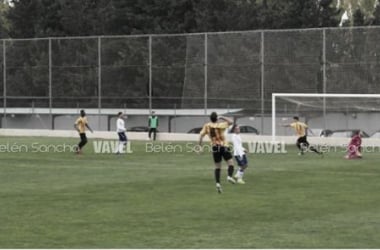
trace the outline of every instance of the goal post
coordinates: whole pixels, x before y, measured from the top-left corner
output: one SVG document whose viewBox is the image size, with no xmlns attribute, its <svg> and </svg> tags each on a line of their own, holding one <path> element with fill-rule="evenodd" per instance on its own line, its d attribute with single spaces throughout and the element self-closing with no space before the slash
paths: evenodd
<svg viewBox="0 0 380 250">
<path fill-rule="evenodd" d="M 343 112 L 347 113 L 350 112 L 354 113 L 358 112 L 367 113 L 380 113 L 380 94 L 349 94 L 307 93 L 272 93 L 272 141 L 276 141 L 277 115 L 279 111 L 279 99 L 284 103 L 292 104 L 296 109 L 289 111 L 295 115 L 299 115 L 297 109 L 302 109 L 304 114 L 308 114 L 309 109 L 310 113 L 318 111 L 323 118 L 325 119 L 327 112 Z"/>
</svg>

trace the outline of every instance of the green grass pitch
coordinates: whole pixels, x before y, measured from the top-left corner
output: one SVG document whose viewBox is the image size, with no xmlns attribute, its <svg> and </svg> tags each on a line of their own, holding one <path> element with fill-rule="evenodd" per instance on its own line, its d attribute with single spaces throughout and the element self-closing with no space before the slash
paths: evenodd
<svg viewBox="0 0 380 250">
<path fill-rule="evenodd" d="M 210 153 L 145 153 L 145 142 L 132 142 L 133 153 L 125 155 L 94 154 L 91 139 L 81 156 L 70 153 L 38 153 L 34 152 L 0 153 L 0 248 L 302 248 L 380 248 L 380 152 L 367 153 L 362 160 L 343 160 L 344 152 L 327 153 L 324 158 L 312 153 L 299 157 L 294 147 L 287 147 L 288 154 L 249 154 L 249 167 L 245 175 L 246 185 L 233 185 L 226 182 L 226 165 L 223 166 L 222 177 L 223 195 L 216 192 L 213 176 L 213 165 Z M 41 144 L 75 144 L 78 139 L 46 138 L 18 138 L 0 137 L 0 145 Z"/>
</svg>

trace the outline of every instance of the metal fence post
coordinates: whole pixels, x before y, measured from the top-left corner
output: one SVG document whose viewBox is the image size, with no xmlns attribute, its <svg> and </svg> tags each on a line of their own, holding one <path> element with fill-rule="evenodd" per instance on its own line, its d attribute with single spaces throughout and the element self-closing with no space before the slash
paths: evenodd
<svg viewBox="0 0 380 250">
<path fill-rule="evenodd" d="M 149 113 L 151 113 L 152 109 L 152 37 L 150 34 L 148 41 L 149 59 L 149 63 L 148 61 L 149 67 L 149 101 Z"/>
<path fill-rule="evenodd" d="M 102 106 L 101 97 L 102 97 L 101 92 L 102 88 L 101 81 L 102 74 L 101 59 L 101 38 L 99 35 L 98 40 L 98 128 L 100 131 L 101 127 L 101 110 Z"/>
<path fill-rule="evenodd" d="M 52 42 L 50 37 L 48 40 L 48 50 L 49 72 L 49 114 L 51 122 L 51 128 L 53 131 L 54 127 L 54 123 L 52 111 Z"/>
<path fill-rule="evenodd" d="M 323 31 L 323 50 L 322 52 L 323 56 L 322 60 L 323 66 L 323 93 L 326 94 L 327 90 L 326 79 L 327 81 L 326 72 L 326 28 L 324 28 Z M 323 97 L 323 117 L 324 129 L 327 129 L 326 112 L 326 97 Z"/>
<path fill-rule="evenodd" d="M 260 48 L 261 56 L 260 54 L 261 60 L 261 101 L 261 127 L 260 129 L 262 134 L 264 131 L 264 124 L 265 102 L 265 95 L 264 91 L 265 85 L 265 67 L 264 65 L 265 59 L 264 55 L 265 56 L 264 52 L 265 46 L 264 41 L 264 31 L 262 31 L 261 34 L 261 50 Z"/>
<path fill-rule="evenodd" d="M 3 117 L 4 121 L 3 125 L 5 129 L 7 126 L 7 122 L 6 118 L 7 112 L 6 107 L 7 109 L 7 99 L 6 101 L 7 94 L 6 73 L 6 40 L 3 40 L 3 111 L 4 109 Z"/>
<path fill-rule="evenodd" d="M 207 115 L 208 101 L 208 95 L 207 91 L 208 81 L 208 37 L 206 32 L 204 35 L 204 112 L 205 116 Z"/>
</svg>

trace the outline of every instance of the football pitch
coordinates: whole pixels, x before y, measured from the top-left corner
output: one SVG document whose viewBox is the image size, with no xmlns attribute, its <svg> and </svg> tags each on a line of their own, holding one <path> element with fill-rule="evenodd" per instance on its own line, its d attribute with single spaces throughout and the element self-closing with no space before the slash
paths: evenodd
<svg viewBox="0 0 380 250">
<path fill-rule="evenodd" d="M 216 192 L 213 176 L 213 165 L 211 154 L 206 152 L 201 154 L 182 152 L 146 153 L 146 142 L 132 142 L 133 153 L 124 155 L 104 154 L 95 154 L 91 138 L 82 155 L 76 155 L 70 152 L 0 152 L 0 248 L 245 248 L 380 248 L 380 152 L 367 153 L 362 160 L 344 160 L 342 151 L 328 153 L 323 157 L 310 153 L 298 157 L 295 147 L 287 147 L 287 154 L 248 154 L 249 166 L 245 175 L 246 185 L 230 184 L 226 182 L 227 167 L 223 165 L 222 176 L 223 195 Z M 76 144 L 78 139 L 52 138 L 19 138 L 0 137 L 0 144 L 4 146 L 43 144 Z"/>
</svg>

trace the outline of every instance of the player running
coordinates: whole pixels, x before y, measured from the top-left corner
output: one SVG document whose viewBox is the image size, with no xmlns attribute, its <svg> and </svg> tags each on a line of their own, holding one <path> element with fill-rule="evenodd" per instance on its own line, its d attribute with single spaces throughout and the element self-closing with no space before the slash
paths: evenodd
<svg viewBox="0 0 380 250">
<path fill-rule="evenodd" d="M 322 155 L 322 153 L 312 146 L 311 147 L 309 143 L 307 140 L 306 129 L 309 127 L 304 123 L 299 121 L 299 117 L 298 116 L 294 116 L 296 117 L 293 117 L 293 122 L 289 124 L 281 125 L 285 127 L 290 127 L 294 129 L 296 134 L 298 137 L 296 144 L 299 150 L 300 150 L 299 155 L 303 155 L 305 149 L 309 149 L 314 152 L 318 154 Z"/>
<path fill-rule="evenodd" d="M 227 181 L 233 184 L 237 183 L 232 176 L 234 171 L 232 156 L 225 138 L 224 131 L 234 122 L 230 119 L 222 116 L 218 116 L 216 112 L 212 112 L 210 116 L 211 122 L 205 123 L 200 133 L 199 145 L 201 149 L 204 136 L 207 134 L 211 141 L 213 158 L 215 165 L 214 176 L 215 174 L 216 188 L 218 193 L 222 193 L 222 188 L 220 182 L 220 177 L 222 157 L 227 163 L 228 165 L 228 174 Z"/>
<path fill-rule="evenodd" d="M 76 151 L 77 154 L 81 154 L 82 152 L 82 148 L 86 145 L 88 141 L 85 132 L 87 127 L 93 134 L 93 131 L 89 125 L 88 122 L 85 111 L 83 110 L 80 111 L 80 116 L 76 121 L 74 125 L 74 128 L 78 131 L 81 140 L 77 146 Z"/>
</svg>

